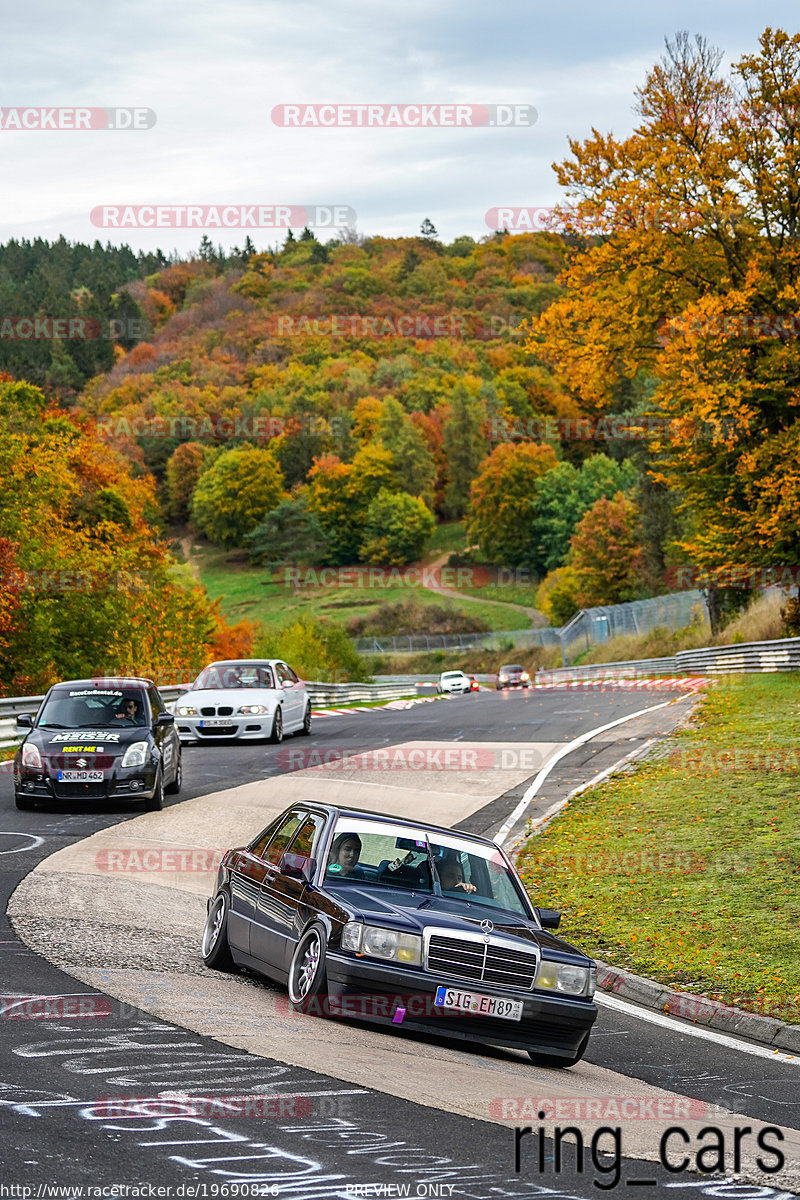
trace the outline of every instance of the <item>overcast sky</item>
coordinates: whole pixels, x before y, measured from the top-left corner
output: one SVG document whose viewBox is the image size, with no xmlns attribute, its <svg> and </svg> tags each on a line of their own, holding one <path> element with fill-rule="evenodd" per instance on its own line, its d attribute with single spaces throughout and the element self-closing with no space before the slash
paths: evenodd
<svg viewBox="0 0 800 1200">
<path fill-rule="evenodd" d="M 4 10 L 3 107 L 136 106 L 155 110 L 155 127 L 141 130 L 0 130 L 4 167 L 0 181 L 0 239 L 59 236 L 186 252 L 199 244 L 199 230 L 97 229 L 89 216 L 98 205 L 349 205 L 363 234 L 412 235 L 429 216 L 444 239 L 487 234 L 486 211 L 497 206 L 549 206 L 561 198 L 550 164 L 566 155 L 568 137 L 584 138 L 593 126 L 624 136 L 634 125 L 634 91 L 677 30 L 703 34 L 724 52 L 724 66 L 755 47 L 765 25 L 797 31 L 797 0 L 769 0 L 764 6 L 743 0 L 575 0 L 507 0 L 499 5 L 471 0 L 340 0 L 336 3 L 254 0 L 199 4 L 183 0 L 38 2 L 33 8 L 19 3 Z M 530 104 L 539 112 L 535 126 L 507 128 L 281 128 L 271 121 L 274 105 L 327 103 Z M 242 244 L 245 230 L 208 230 L 214 243 Z M 285 234 L 265 229 L 249 232 L 259 249 L 283 240 Z"/>
</svg>

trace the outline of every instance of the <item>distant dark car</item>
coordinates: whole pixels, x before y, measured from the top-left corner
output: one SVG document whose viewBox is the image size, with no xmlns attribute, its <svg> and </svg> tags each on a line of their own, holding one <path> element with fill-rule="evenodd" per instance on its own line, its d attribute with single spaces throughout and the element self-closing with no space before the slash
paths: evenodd
<svg viewBox="0 0 800 1200">
<path fill-rule="evenodd" d="M 181 746 L 173 719 L 153 682 L 142 678 L 94 679 L 62 682 L 51 687 L 35 716 L 27 713 L 16 718 L 18 727 L 30 729 L 14 757 L 14 790 L 17 809 L 32 809 L 37 801 L 64 803 L 121 800 L 142 802 L 145 809 L 161 809 L 165 792 L 178 793 L 182 780 Z"/>
<path fill-rule="evenodd" d="M 530 678 L 528 672 L 519 664 L 500 666 L 497 678 L 496 690 L 503 690 L 507 688 L 515 688 L 519 687 L 527 689 L 530 685 Z"/>
<path fill-rule="evenodd" d="M 468 675 L 468 679 L 470 680 L 470 691 L 480 691 L 480 685 L 477 679 L 474 675 Z"/>
<path fill-rule="evenodd" d="M 228 850 L 222 860 L 202 939 L 202 956 L 207 966 L 226 971 L 244 965 L 287 985 L 291 1003 L 300 1011 L 369 1021 L 436 1035 L 522 1049 L 538 1064 L 570 1067 L 583 1057 L 597 1012 L 593 999 L 596 965 L 583 953 L 547 931 L 558 926 L 560 913 L 534 908 L 510 861 L 493 842 L 436 826 L 308 801 L 290 807 L 245 847 Z"/>
</svg>

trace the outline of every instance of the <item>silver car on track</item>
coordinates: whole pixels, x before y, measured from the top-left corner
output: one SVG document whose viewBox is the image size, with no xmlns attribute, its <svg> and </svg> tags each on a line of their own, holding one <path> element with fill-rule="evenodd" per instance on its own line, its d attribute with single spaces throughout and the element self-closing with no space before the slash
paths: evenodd
<svg viewBox="0 0 800 1200">
<path fill-rule="evenodd" d="M 180 741 L 264 739 L 280 742 L 288 733 L 309 734 L 311 729 L 311 703 L 305 684 L 283 660 L 248 659 L 214 662 L 204 669 L 188 691 L 175 702 L 174 710 Z"/>
</svg>

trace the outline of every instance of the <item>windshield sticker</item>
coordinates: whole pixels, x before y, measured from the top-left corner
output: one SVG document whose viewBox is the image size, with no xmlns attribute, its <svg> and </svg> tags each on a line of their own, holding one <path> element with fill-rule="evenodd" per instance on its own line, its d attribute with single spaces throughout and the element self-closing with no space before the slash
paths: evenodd
<svg viewBox="0 0 800 1200">
<path fill-rule="evenodd" d="M 86 738 L 103 739 L 102 741 L 118 743 L 120 738 L 120 734 L 110 732 L 105 730 L 101 731 L 91 730 L 93 731 L 85 731 L 84 735 Z M 50 740 L 50 744 L 55 744 L 74 741 L 75 737 L 75 730 L 68 733 L 55 734 Z"/>
<path fill-rule="evenodd" d="M 84 690 L 69 691 L 69 697 L 98 696 L 122 696 L 122 691 L 117 689 L 84 689 Z"/>
<path fill-rule="evenodd" d="M 342 868 L 340 864 L 334 863 L 335 864 L 330 864 L 328 868 L 329 872 L 333 873 L 337 873 L 341 872 Z"/>
<path fill-rule="evenodd" d="M 92 745 L 69 745 L 64 747 L 64 752 L 69 753 L 73 752 L 77 753 L 102 752 L 103 748 L 102 746 Z"/>
</svg>

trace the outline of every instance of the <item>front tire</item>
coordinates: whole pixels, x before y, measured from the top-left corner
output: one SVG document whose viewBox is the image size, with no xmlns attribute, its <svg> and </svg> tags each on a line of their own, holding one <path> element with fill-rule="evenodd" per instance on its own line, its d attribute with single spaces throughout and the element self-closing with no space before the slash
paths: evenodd
<svg viewBox="0 0 800 1200">
<path fill-rule="evenodd" d="M 23 811 L 30 811 L 34 809 L 34 801 L 15 792 L 15 804 L 17 809 Z"/>
<path fill-rule="evenodd" d="M 172 782 L 164 790 L 170 794 L 176 794 L 180 793 L 182 785 L 182 757 L 180 751 L 178 753 L 175 774 Z"/>
<path fill-rule="evenodd" d="M 279 705 L 275 712 L 270 740 L 273 743 L 281 743 L 283 739 L 283 719 L 281 706 Z"/>
<path fill-rule="evenodd" d="M 231 971 L 235 969 L 235 964 L 231 955 L 227 935 L 227 927 L 229 907 L 229 900 L 226 892 L 222 891 L 217 894 L 210 906 L 201 942 L 201 952 L 205 965 L 212 969 L 223 971 Z"/>
<path fill-rule="evenodd" d="M 288 988 L 290 1001 L 298 1011 L 308 1013 L 313 1007 L 318 1013 L 322 1010 L 318 997 L 327 998 L 326 956 L 327 940 L 324 930 L 318 926 L 313 926 L 302 935 L 293 955 L 288 977 Z"/>
<path fill-rule="evenodd" d="M 162 769 L 159 766 L 156 785 L 153 797 L 145 801 L 143 805 L 144 811 L 159 811 L 163 809 L 164 803 L 164 790 Z"/>
<path fill-rule="evenodd" d="M 583 1058 L 589 1042 L 589 1034 L 587 1033 L 572 1058 L 562 1058 L 544 1053 L 542 1054 L 529 1050 L 527 1052 L 533 1063 L 538 1066 L 544 1066 L 557 1069 L 569 1068 L 575 1065 Z"/>
</svg>

